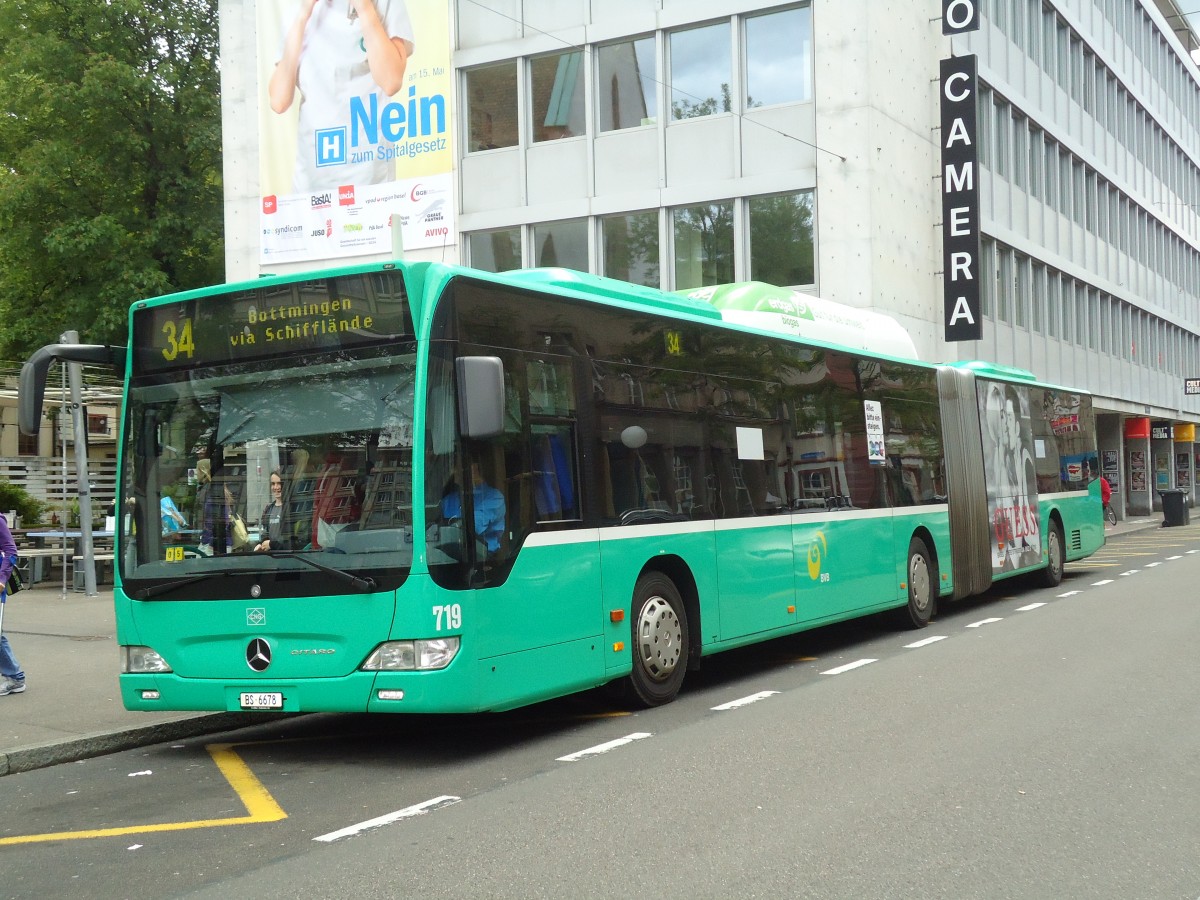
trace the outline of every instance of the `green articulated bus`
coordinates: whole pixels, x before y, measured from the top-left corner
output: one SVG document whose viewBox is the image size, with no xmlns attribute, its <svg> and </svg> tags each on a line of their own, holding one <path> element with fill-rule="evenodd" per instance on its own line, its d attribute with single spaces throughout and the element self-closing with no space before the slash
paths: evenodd
<svg viewBox="0 0 1200 900">
<path fill-rule="evenodd" d="M 1104 541 L 1092 404 L 1087 393 L 1038 383 L 1029 372 L 977 363 L 937 365 L 916 361 L 911 342 L 894 320 L 754 282 L 672 294 L 558 268 L 494 274 L 440 264 L 396 262 L 273 277 L 135 302 L 127 347 L 55 344 L 38 350 L 21 370 L 20 421 L 25 434 L 38 427 L 48 368 L 57 361 L 109 365 L 124 375 L 115 589 L 123 703 L 132 710 L 256 710 L 426 713 L 503 710 L 624 679 L 635 702 L 654 706 L 675 698 L 686 672 L 710 654 L 889 609 L 908 626 L 926 626 L 939 603 L 984 591 L 996 580 L 1024 573 L 1056 585 L 1066 562 L 1092 554 Z"/>
</svg>

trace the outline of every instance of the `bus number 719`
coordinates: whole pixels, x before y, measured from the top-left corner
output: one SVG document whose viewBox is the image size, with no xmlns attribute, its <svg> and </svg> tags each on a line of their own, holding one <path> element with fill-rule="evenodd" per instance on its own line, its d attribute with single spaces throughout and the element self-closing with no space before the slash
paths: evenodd
<svg viewBox="0 0 1200 900">
<path fill-rule="evenodd" d="M 457 604 L 451 604 L 442 606 L 433 606 L 433 614 L 435 618 L 436 628 L 439 632 L 443 630 L 443 615 L 445 618 L 445 628 L 450 629 L 458 629 L 462 627 L 462 620 L 461 605 Z"/>
</svg>

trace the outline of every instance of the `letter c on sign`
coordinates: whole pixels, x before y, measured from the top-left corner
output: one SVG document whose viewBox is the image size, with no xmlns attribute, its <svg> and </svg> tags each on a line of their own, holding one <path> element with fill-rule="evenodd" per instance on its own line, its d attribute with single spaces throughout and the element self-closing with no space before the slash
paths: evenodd
<svg viewBox="0 0 1200 900">
<path fill-rule="evenodd" d="M 964 72 L 957 72 L 947 76 L 944 86 L 944 93 L 947 99 L 953 102 L 961 102 L 967 100 L 970 96 L 970 92 L 969 88 L 970 78 L 968 74 Z M 960 92 L 955 92 L 953 88 L 954 82 L 963 81 L 967 82 L 968 87 Z"/>
</svg>

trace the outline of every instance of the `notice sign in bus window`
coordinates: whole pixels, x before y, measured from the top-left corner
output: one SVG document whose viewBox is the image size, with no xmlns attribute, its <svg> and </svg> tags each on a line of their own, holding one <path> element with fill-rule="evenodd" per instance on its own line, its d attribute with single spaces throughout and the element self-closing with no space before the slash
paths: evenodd
<svg viewBox="0 0 1200 900">
<path fill-rule="evenodd" d="M 413 338 L 413 327 L 403 279 L 399 271 L 383 271 L 258 286 L 140 308 L 134 312 L 135 353 L 134 364 L 136 374 L 251 360 L 280 355 L 309 354 Z"/>
<path fill-rule="evenodd" d="M 866 432 L 868 447 L 868 460 L 872 463 L 886 463 L 885 439 L 884 434 L 882 408 L 880 401 L 863 401 Z"/>
</svg>

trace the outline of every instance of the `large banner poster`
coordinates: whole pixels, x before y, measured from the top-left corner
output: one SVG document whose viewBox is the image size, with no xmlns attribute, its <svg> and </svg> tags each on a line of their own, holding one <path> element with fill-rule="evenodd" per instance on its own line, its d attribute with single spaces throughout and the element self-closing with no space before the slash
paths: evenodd
<svg viewBox="0 0 1200 900">
<path fill-rule="evenodd" d="M 988 508 L 992 526 L 992 570 L 997 574 L 1040 564 L 1042 560 L 1036 474 L 1028 389 L 1024 386 L 981 380 L 977 384 Z"/>
<path fill-rule="evenodd" d="M 446 245 L 453 240 L 451 67 L 448 0 L 257 0 L 261 210 L 261 263 L 332 259 Z"/>
</svg>

